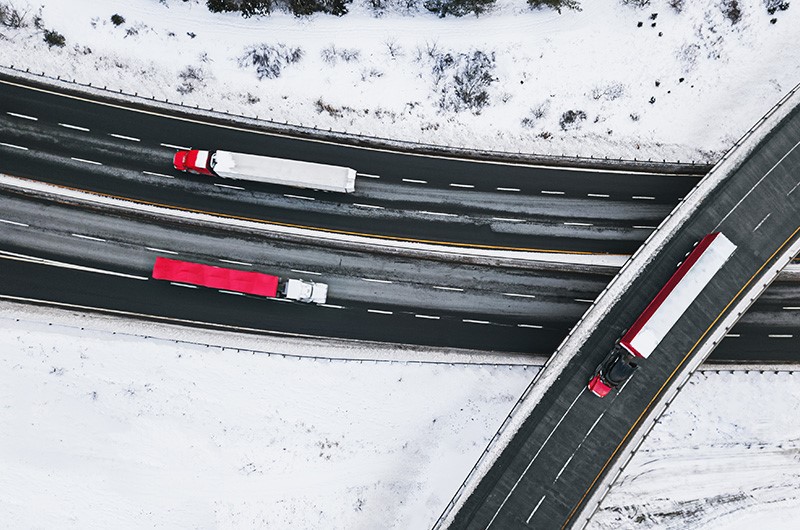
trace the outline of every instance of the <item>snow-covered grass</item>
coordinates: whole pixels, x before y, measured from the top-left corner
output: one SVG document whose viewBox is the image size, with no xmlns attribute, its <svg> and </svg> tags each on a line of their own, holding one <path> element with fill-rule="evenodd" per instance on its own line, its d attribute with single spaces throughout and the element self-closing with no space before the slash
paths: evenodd
<svg viewBox="0 0 800 530">
<path fill-rule="evenodd" d="M 800 424 L 795 420 L 800 403 L 800 373 L 702 371 L 696 373 L 645 440 L 590 522 L 588 529 L 629 528 L 671 530 L 690 528 L 741 530 L 757 527 L 776 530 L 797 528 L 800 517 Z"/>
<path fill-rule="evenodd" d="M 536 370 L 532 366 L 427 364 L 399 362 L 332 361 L 255 353 L 242 349 L 176 343 L 168 337 L 152 338 L 87 329 L 92 319 L 73 317 L 74 327 L 64 325 L 65 315 L 38 311 L 37 320 L 14 320 L 22 311 L 5 308 L 0 316 L 0 504 L 4 527 L 14 528 L 269 528 L 318 529 L 427 528 L 432 524 Z M 120 327 L 135 332 L 136 323 L 119 321 Z M 140 332 L 158 334 L 151 325 L 142 325 Z"/>
<path fill-rule="evenodd" d="M 483 16 L 441 19 L 421 8 L 385 10 L 378 17 L 367 0 L 356 0 L 345 17 L 322 15 L 299 18 L 279 11 L 268 17 L 243 18 L 235 13 L 211 14 L 200 0 L 109 0 L 99 4 L 89 0 L 13 0 L 18 9 L 31 4 L 25 29 L 2 28 L 1 63 L 138 94 L 284 122 L 411 141 L 528 153 L 708 161 L 714 159 L 800 79 L 800 48 L 794 45 L 800 21 L 798 8 L 769 14 L 762 0 L 739 0 L 740 16 L 735 23 L 730 16 L 730 2 L 686 0 L 680 13 L 666 0 L 654 0 L 641 9 L 617 0 L 582 2 L 582 11 L 530 10 L 524 0 L 501 0 Z M 38 12 L 42 28 L 63 34 L 67 45 L 50 47 L 32 21 Z M 123 15 L 125 22 L 118 26 L 110 21 L 113 14 Z"/>
<path fill-rule="evenodd" d="M 413 529 L 430 527 L 536 370 L 533 366 L 432 364 L 305 359 L 216 346 L 220 337 L 197 329 L 177 334 L 162 325 L 2 304 L 0 316 L 0 508 L 5 526 L 16 528 L 142 528 L 243 528 Z M 800 512 L 800 426 L 793 420 L 800 405 L 799 373 L 703 371 L 697 372 L 652 431 L 600 507 L 589 528 L 681 529 L 686 528 L 794 528 Z M 285 350 L 279 339 L 262 338 L 262 349 Z"/>
</svg>

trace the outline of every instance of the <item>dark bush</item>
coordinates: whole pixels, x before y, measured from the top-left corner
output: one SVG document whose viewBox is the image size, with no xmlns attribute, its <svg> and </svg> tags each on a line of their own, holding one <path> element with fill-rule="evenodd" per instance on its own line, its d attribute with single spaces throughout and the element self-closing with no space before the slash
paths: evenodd
<svg viewBox="0 0 800 530">
<path fill-rule="evenodd" d="M 254 66 L 259 80 L 268 79 L 274 79 L 280 76 L 284 67 L 301 59 L 304 54 L 303 50 L 297 47 L 293 48 L 289 47 L 284 44 L 269 45 L 265 44 L 248 47 L 239 59 L 239 65 L 243 67 Z"/>
<path fill-rule="evenodd" d="M 26 17 L 28 12 L 23 12 L 10 4 L 0 4 L 0 25 L 14 29 L 19 29 L 27 26 Z"/>
<path fill-rule="evenodd" d="M 54 30 L 44 30 L 44 40 L 48 43 L 49 47 L 57 46 L 58 47 L 64 47 L 66 43 L 65 37 L 61 34 Z"/>
<path fill-rule="evenodd" d="M 243 17 L 248 18 L 252 16 L 265 15 L 269 14 L 272 10 L 273 6 L 273 0 L 243 0 L 240 6 L 240 10 Z"/>
<path fill-rule="evenodd" d="M 348 12 L 348 6 L 353 0 L 287 0 L 287 5 L 290 11 L 296 16 L 305 16 L 320 12 L 337 16 L 342 16 Z"/>
<path fill-rule="evenodd" d="M 470 14 L 478 15 L 484 12 L 495 3 L 496 0 L 427 0 L 423 3 L 425 8 L 442 18 L 448 15 L 459 17 Z"/>
<path fill-rule="evenodd" d="M 578 0 L 528 0 L 528 3 L 531 8 L 537 9 L 546 8 L 555 9 L 560 14 L 562 9 L 581 10 Z"/>
<path fill-rule="evenodd" d="M 772 15 L 777 11 L 786 11 L 789 7 L 789 1 L 785 0 L 764 0 L 764 4 L 769 14 Z"/>
<path fill-rule="evenodd" d="M 214 12 L 224 12 L 239 11 L 239 7 L 238 3 L 233 0 L 207 0 L 206 4 L 209 11 Z"/>
<path fill-rule="evenodd" d="M 581 127 L 581 122 L 586 120 L 587 116 L 585 112 L 581 110 L 568 110 L 562 114 L 559 123 L 562 130 L 577 129 Z"/>
<path fill-rule="evenodd" d="M 115 14 L 111 16 L 111 21 L 115 26 L 119 26 L 125 23 L 125 18 L 118 14 Z"/>
<path fill-rule="evenodd" d="M 734 25 L 740 21 L 742 16 L 741 10 L 739 6 L 738 0 L 724 0 L 721 6 L 723 13 L 731 22 Z"/>
<path fill-rule="evenodd" d="M 469 54 L 462 53 L 454 55 L 449 53 L 438 53 L 433 58 L 432 72 L 434 76 L 434 83 L 441 95 L 439 105 L 442 110 L 458 111 L 469 110 L 475 114 L 479 114 L 483 108 L 489 104 L 489 98 L 488 87 L 497 80 L 492 75 L 495 64 L 494 54 L 489 54 L 477 50 Z"/>
</svg>

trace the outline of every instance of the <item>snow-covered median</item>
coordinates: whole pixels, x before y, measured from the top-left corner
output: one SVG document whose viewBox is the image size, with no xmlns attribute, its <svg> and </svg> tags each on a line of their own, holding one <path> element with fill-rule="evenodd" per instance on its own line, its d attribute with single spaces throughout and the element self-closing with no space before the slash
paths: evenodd
<svg viewBox="0 0 800 530">
<path fill-rule="evenodd" d="M 0 5 L 12 4 L 28 15 L 21 30 L 0 26 L 0 63 L 98 86 L 259 118 L 394 139 L 513 152 L 709 162 L 715 159 L 800 79 L 800 47 L 795 45 L 800 8 L 770 14 L 763 0 L 720 2 L 716 0 L 582 1 L 582 11 L 531 10 L 523 0 L 500 0 L 481 17 L 438 18 L 412 0 L 402 13 L 384 10 L 378 16 L 368 0 L 355 0 L 344 17 L 321 15 L 299 18 L 279 10 L 268 17 L 242 18 L 238 13 L 212 14 L 200 0 L 107 0 L 100 3 L 90 0 L 0 0 Z M 43 29 L 64 37 L 64 47 L 46 45 Z M 111 15 L 120 15 L 125 21 L 116 26 Z"/>
</svg>

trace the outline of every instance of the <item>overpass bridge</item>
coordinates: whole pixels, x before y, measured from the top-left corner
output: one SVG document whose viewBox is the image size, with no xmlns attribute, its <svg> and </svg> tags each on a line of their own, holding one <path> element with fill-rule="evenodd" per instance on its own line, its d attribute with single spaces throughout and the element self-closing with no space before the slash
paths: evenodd
<svg viewBox="0 0 800 530">
<path fill-rule="evenodd" d="M 583 525 L 619 470 L 625 454 L 633 451 L 644 427 L 653 423 L 689 376 L 800 248 L 800 85 L 763 117 L 724 157 L 648 239 L 595 302 L 526 391 L 434 527 L 459 529 L 560 528 Z M 622 333 L 633 322 L 668 279 L 696 241 L 712 231 L 721 231 L 739 247 L 659 346 L 627 383 L 612 395 L 600 400 L 586 389 L 588 379 Z"/>
</svg>

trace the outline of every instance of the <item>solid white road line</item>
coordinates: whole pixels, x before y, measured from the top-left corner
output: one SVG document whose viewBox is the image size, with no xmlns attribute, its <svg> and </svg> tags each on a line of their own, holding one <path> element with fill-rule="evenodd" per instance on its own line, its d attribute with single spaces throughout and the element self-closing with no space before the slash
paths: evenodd
<svg viewBox="0 0 800 530">
<path fill-rule="evenodd" d="M 240 190 L 245 190 L 245 188 L 243 187 L 231 185 L 216 183 L 212 184 L 219 187 L 226 188 Z"/>
<path fill-rule="evenodd" d="M 394 313 L 391 311 L 380 310 L 374 309 L 367 309 L 367 312 L 378 314 L 392 315 Z"/>
<path fill-rule="evenodd" d="M 753 232 L 757 231 L 762 225 L 771 215 L 771 213 L 768 213 L 755 227 L 752 231 Z"/>
<path fill-rule="evenodd" d="M 0 219 L 0 223 L 3 223 L 18 226 L 25 227 L 29 227 L 29 225 L 24 223 L 7 220 L 4 219 Z"/>
<path fill-rule="evenodd" d="M 370 282 L 388 284 L 392 284 L 393 282 L 394 281 L 379 279 L 365 278 L 361 278 L 362 280 L 366 282 Z"/>
<path fill-rule="evenodd" d="M 189 147 L 185 147 L 172 144 L 162 143 L 160 143 L 161 146 L 174 149 L 183 150 L 190 150 L 190 148 Z"/>
<path fill-rule="evenodd" d="M 220 262 L 238 265 L 247 266 L 254 266 L 250 263 L 240 261 L 224 259 L 219 259 Z"/>
<path fill-rule="evenodd" d="M 103 274 L 139 280 L 149 280 L 149 278 L 145 277 L 116 272 L 107 270 L 88 267 L 31 256 L 4 251 L 0 251 L 0 258 L 27 262 L 50 266 Z"/>
<path fill-rule="evenodd" d="M 463 288 L 459 288 L 443 286 L 433 286 L 433 288 L 439 290 L 452 291 L 459 292 L 463 292 L 464 290 Z"/>
<path fill-rule="evenodd" d="M 174 176 L 158 173 L 147 171 L 143 171 L 143 174 L 147 174 L 148 175 L 161 177 L 173 179 L 175 178 Z"/>
<path fill-rule="evenodd" d="M 546 445 L 549 440 L 563 421 L 566 416 L 583 393 L 585 389 L 583 387 L 580 392 L 576 397 L 548 436 L 539 448 L 522 473 L 510 490 L 486 527 L 486 530 L 490 527 L 512 494 L 534 462 Z"/>
<path fill-rule="evenodd" d="M 304 274 L 320 276 L 322 274 L 320 273 L 306 270 L 294 269 L 289 269 L 293 272 L 300 274 Z"/>
<path fill-rule="evenodd" d="M 29 120 L 34 121 L 38 121 L 38 118 L 36 117 L 31 116 L 12 112 L 5 112 L 9 115 L 15 117 Z"/>
<path fill-rule="evenodd" d="M 284 194 L 285 197 L 306 200 L 313 201 L 316 199 L 315 198 L 290 194 Z"/>
<path fill-rule="evenodd" d="M 116 138 L 131 141 L 138 142 L 142 141 L 139 138 L 122 135 L 113 133 L 109 133 L 109 135 Z"/>
<path fill-rule="evenodd" d="M 498 191 L 513 192 L 519 192 L 522 190 L 518 188 L 506 187 L 498 187 L 496 188 Z"/>
<path fill-rule="evenodd" d="M 403 182 L 419 184 L 427 184 L 427 181 L 423 180 L 413 179 L 408 179 L 404 178 L 400 180 L 404 181 Z"/>
<path fill-rule="evenodd" d="M 59 123 L 60 126 L 67 128 L 81 131 L 85 132 L 89 132 L 90 130 L 89 128 L 63 123 Z"/>
<path fill-rule="evenodd" d="M 145 247 L 146 249 L 154 252 L 170 254 L 176 255 L 179 253 L 174 251 L 156 248 L 154 247 Z"/>
<path fill-rule="evenodd" d="M 77 238 L 89 240 L 101 242 L 106 242 L 106 240 L 104 239 L 99 238 L 80 234 L 72 233 L 72 236 Z"/>
<path fill-rule="evenodd" d="M 30 150 L 26 147 L 20 146 L 12 144 L 1 142 L 0 141 L 0 145 L 6 146 L 7 147 L 16 149 L 21 150 L 26 150 L 24 151 Z"/>
<path fill-rule="evenodd" d="M 103 165 L 102 163 L 95 161 L 79 158 L 74 157 L 70 157 L 72 160 L 85 163 L 96 165 Z"/>
<path fill-rule="evenodd" d="M 438 320 L 441 318 L 438 316 L 427 315 L 421 314 L 415 314 L 414 316 L 417 318 L 425 319 Z"/>
</svg>

